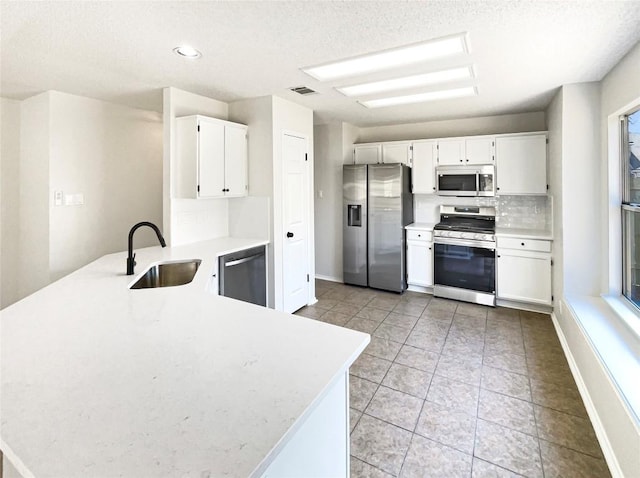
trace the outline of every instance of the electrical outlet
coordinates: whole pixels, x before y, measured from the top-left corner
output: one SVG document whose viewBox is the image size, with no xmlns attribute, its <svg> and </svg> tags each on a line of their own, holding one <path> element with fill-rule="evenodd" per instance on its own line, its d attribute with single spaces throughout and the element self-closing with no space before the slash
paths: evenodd
<svg viewBox="0 0 640 478">
<path fill-rule="evenodd" d="M 54 205 L 57 206 L 62 206 L 63 202 L 63 191 L 54 191 Z"/>
</svg>

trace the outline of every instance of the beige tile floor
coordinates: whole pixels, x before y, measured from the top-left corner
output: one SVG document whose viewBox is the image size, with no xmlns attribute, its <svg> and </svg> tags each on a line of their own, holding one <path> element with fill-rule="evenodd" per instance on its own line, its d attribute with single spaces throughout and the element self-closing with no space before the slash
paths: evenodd
<svg viewBox="0 0 640 478">
<path fill-rule="evenodd" d="M 299 315 L 366 332 L 372 335 L 371 342 L 350 370 L 351 468 L 352 477 L 536 477 L 609 477 L 609 472 L 549 316 L 503 308 L 493 308 L 436 298 L 408 291 L 402 295 L 324 281 L 316 281 L 318 304 L 298 310 Z"/>
</svg>

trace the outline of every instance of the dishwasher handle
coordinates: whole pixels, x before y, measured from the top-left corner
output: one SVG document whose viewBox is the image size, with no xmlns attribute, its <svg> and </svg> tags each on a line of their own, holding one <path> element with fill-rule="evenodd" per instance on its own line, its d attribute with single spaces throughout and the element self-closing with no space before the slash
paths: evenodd
<svg viewBox="0 0 640 478">
<path fill-rule="evenodd" d="M 264 255 L 263 253 L 259 253 L 259 254 L 252 255 L 247 257 L 232 261 L 224 263 L 225 268 L 234 266 L 242 264 L 250 261 L 260 257 Z"/>
</svg>

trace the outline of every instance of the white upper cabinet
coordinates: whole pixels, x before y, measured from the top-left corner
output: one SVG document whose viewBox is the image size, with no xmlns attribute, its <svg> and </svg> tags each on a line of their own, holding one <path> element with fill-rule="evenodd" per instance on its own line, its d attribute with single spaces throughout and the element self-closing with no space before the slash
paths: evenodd
<svg viewBox="0 0 640 478">
<path fill-rule="evenodd" d="M 247 127 L 243 125 L 231 124 L 225 124 L 225 159 L 224 164 L 225 192 L 225 196 L 230 197 L 246 196 L 248 193 L 248 172 L 247 168 L 248 164 L 247 141 Z"/>
<path fill-rule="evenodd" d="M 454 165 L 463 164 L 465 159 L 465 142 L 464 138 L 452 138 L 450 139 L 441 139 L 437 141 L 438 157 L 437 159 L 438 165 Z"/>
<path fill-rule="evenodd" d="M 382 163 L 400 163 L 408 166 L 412 165 L 412 142 L 386 142 L 382 144 Z"/>
<path fill-rule="evenodd" d="M 354 164 L 368 164 L 391 163 L 401 163 L 411 167 L 412 150 L 411 152 L 411 142 L 398 141 L 396 142 L 370 143 L 354 144 Z"/>
<path fill-rule="evenodd" d="M 358 144 L 354 145 L 354 164 L 376 164 L 382 162 L 382 143 L 372 143 L 370 144 Z"/>
<path fill-rule="evenodd" d="M 494 136 L 475 136 L 473 137 L 454 138 L 438 139 L 438 165 L 482 164 L 494 164 Z"/>
<path fill-rule="evenodd" d="M 495 137 L 479 136 L 481 137 L 471 137 L 465 139 L 465 145 L 466 149 L 465 160 L 465 164 L 494 164 L 494 151 Z"/>
<path fill-rule="evenodd" d="M 431 194 L 435 193 L 435 166 L 437 158 L 437 140 L 426 140 L 424 141 L 417 141 L 413 142 L 413 157 L 412 180 L 412 192 L 415 194 Z"/>
<path fill-rule="evenodd" d="M 187 198 L 209 198 L 246 196 L 248 192 L 247 169 L 247 126 L 198 115 L 176 118 L 176 165 L 174 189 L 174 197 Z"/>
<path fill-rule="evenodd" d="M 546 141 L 547 137 L 545 133 L 534 133 L 530 134 L 500 136 L 496 138 L 496 152 L 495 152 L 497 168 L 496 178 L 497 182 L 497 194 L 502 195 L 533 194 L 547 194 L 547 188 L 547 148 Z"/>
</svg>

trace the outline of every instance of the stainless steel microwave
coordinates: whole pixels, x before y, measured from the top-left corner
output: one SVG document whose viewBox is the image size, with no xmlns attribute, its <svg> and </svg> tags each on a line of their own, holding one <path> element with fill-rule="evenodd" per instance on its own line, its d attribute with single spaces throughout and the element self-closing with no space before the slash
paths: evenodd
<svg viewBox="0 0 640 478">
<path fill-rule="evenodd" d="M 447 196 L 473 196 L 490 197 L 495 196 L 495 167 L 492 165 L 465 165 L 457 166 L 453 165 L 451 166 L 442 166 L 436 168 L 436 189 L 438 195 Z"/>
</svg>

